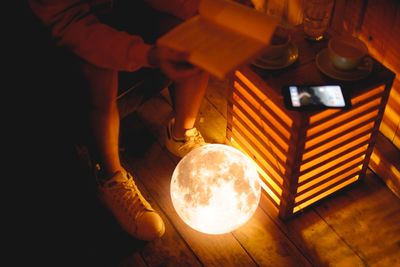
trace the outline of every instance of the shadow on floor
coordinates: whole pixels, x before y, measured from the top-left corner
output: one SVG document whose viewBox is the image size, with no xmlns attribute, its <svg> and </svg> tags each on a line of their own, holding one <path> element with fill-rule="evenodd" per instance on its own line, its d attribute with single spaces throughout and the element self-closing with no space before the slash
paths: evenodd
<svg viewBox="0 0 400 267">
<path fill-rule="evenodd" d="M 103 205 L 97 199 L 93 199 L 91 205 L 91 226 L 89 227 L 90 231 L 88 234 L 89 238 L 88 255 L 90 266 L 116 266 L 126 258 L 134 253 L 143 249 L 147 242 L 134 239 L 123 230 L 115 219 Z"/>
<path fill-rule="evenodd" d="M 148 150 L 158 139 L 148 131 L 139 117 L 136 113 L 133 113 L 128 116 L 122 120 L 121 124 L 120 141 L 120 148 L 127 156 L 136 158 L 144 155 Z"/>
</svg>

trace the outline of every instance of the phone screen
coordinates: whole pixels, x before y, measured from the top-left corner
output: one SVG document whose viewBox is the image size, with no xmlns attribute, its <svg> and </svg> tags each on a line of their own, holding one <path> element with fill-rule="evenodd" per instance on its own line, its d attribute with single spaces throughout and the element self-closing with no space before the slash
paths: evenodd
<svg viewBox="0 0 400 267">
<path fill-rule="evenodd" d="M 289 95 L 292 107 L 296 108 L 309 107 L 316 107 L 339 108 L 344 108 L 347 106 L 347 102 L 344 96 L 340 86 L 336 85 L 324 85 L 320 86 L 289 86 Z"/>
</svg>

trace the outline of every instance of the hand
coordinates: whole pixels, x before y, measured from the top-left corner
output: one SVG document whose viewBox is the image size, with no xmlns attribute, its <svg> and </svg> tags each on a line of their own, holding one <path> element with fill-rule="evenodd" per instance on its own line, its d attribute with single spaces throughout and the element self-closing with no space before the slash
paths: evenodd
<svg viewBox="0 0 400 267">
<path fill-rule="evenodd" d="M 149 61 L 151 65 L 160 67 L 160 68 L 168 78 L 175 82 L 179 82 L 191 77 L 199 74 L 202 71 L 197 67 L 188 62 L 189 53 L 185 52 L 177 51 L 169 48 L 155 45 L 149 52 L 148 57 Z"/>
</svg>

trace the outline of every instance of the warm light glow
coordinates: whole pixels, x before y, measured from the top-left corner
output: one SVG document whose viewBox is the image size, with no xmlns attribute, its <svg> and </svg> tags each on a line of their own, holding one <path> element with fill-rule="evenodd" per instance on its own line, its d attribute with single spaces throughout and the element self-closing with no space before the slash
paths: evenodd
<svg viewBox="0 0 400 267">
<path fill-rule="evenodd" d="M 293 210 L 293 213 L 297 212 L 312 204 L 321 199 L 331 194 L 348 185 L 357 181 L 359 177 L 360 176 L 355 176 L 348 179 L 343 181 L 345 182 L 339 184 L 334 187 L 329 189 L 329 190 L 324 191 L 319 194 L 318 194 L 313 198 L 300 204 L 295 206 Z"/>
<path fill-rule="evenodd" d="M 255 164 L 244 154 L 237 149 L 227 145 L 215 144 L 208 144 L 192 151 L 185 156 L 177 165 L 172 176 L 171 185 L 171 196 L 173 205 L 181 219 L 192 228 L 201 232 L 212 234 L 221 234 L 231 232 L 247 222 L 254 213 L 259 203 L 261 195 L 261 188 L 257 171 Z"/>
<path fill-rule="evenodd" d="M 274 112 L 277 116 L 278 117 L 285 122 L 288 127 L 292 126 L 293 122 L 293 120 L 275 103 L 266 95 L 253 83 L 245 76 L 241 72 L 237 71 L 236 70 L 235 74 L 238 78 L 240 80 L 253 92 L 257 95 L 266 106 L 270 107 L 272 112 Z"/>
<path fill-rule="evenodd" d="M 274 86 L 274 78 L 269 85 L 263 78 L 244 67 L 243 71 L 236 71 L 232 82 L 230 86 L 232 90 L 228 110 L 230 116 L 227 125 L 232 143 L 248 155 L 258 166 L 258 170 L 262 187 L 268 197 L 278 210 L 281 218 L 288 218 L 294 213 L 347 186 L 356 182 L 365 170 L 368 150 L 373 142 L 373 137 L 382 107 L 385 94 L 385 85 L 366 90 L 362 93 L 351 98 L 352 106 L 351 110 L 329 109 L 316 112 L 300 114 L 289 111 L 284 108 L 281 96 Z M 381 129 L 390 124 L 397 125 L 394 121 L 384 120 L 381 125 Z M 390 104 L 386 109 L 386 114 L 393 114 Z M 398 174 L 400 170 L 396 169 L 393 173 Z"/>
<path fill-rule="evenodd" d="M 274 204 L 279 205 L 280 201 L 279 197 L 281 196 L 282 192 L 282 190 L 280 186 L 276 184 L 274 180 L 264 171 L 260 165 L 255 162 L 256 166 L 258 172 L 261 177 L 260 182 L 261 186 L 274 201 Z M 237 142 L 232 138 L 231 139 L 232 145 L 238 148 L 239 150 L 244 151 L 245 149 Z M 274 190 L 275 188 L 275 192 L 270 189 L 270 187 L 273 187 Z M 276 191 L 278 195 L 275 193 Z"/>
</svg>

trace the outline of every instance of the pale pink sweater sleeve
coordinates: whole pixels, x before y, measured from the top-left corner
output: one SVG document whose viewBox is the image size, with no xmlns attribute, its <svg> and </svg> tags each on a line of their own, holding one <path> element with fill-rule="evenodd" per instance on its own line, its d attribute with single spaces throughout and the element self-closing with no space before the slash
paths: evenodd
<svg viewBox="0 0 400 267">
<path fill-rule="evenodd" d="M 69 49 L 83 59 L 90 63 L 99 67 L 112 69 L 116 70 L 133 71 L 145 66 L 149 66 L 147 58 L 147 54 L 151 46 L 144 43 L 141 37 L 118 31 L 105 24 L 101 23 L 90 11 L 90 6 L 83 1 L 75 0 L 29 0 L 30 5 L 32 10 L 45 26 L 49 27 L 58 45 L 65 47 Z"/>
</svg>

